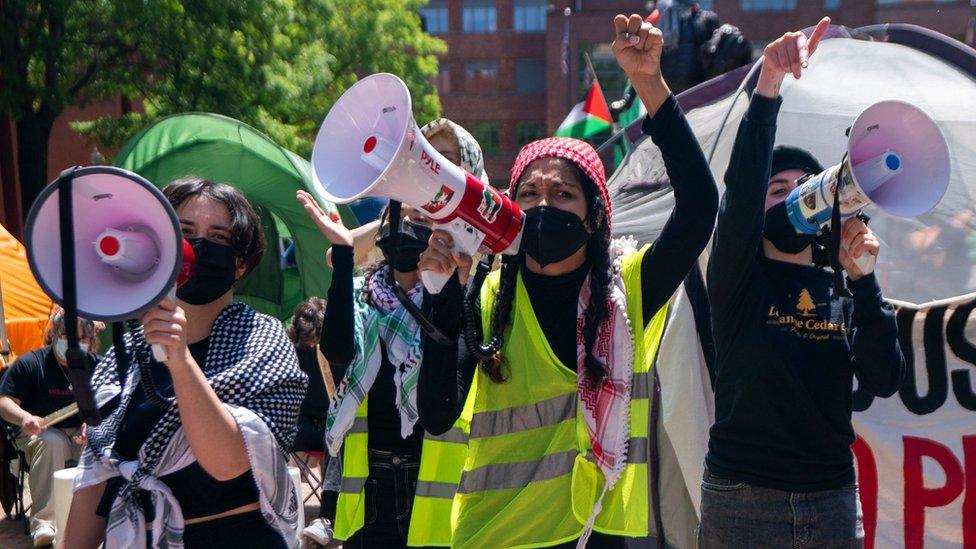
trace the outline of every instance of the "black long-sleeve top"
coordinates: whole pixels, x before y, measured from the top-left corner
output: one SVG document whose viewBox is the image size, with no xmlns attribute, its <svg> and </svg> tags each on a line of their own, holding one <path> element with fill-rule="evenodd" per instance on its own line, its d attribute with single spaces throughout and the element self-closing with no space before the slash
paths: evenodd
<svg viewBox="0 0 976 549">
<path fill-rule="evenodd" d="M 354 256 L 352 247 L 335 245 L 332 253 L 333 271 L 319 344 L 321 350 L 329 362 L 333 378 L 338 383 L 355 357 L 353 276 Z M 374 382 L 368 393 L 367 409 L 368 417 L 368 448 L 402 454 L 416 454 L 420 452 L 423 439 L 423 429 L 419 421 L 415 426 L 413 433 L 405 439 L 401 437 L 399 412 L 396 408 L 396 390 L 394 380 L 394 366 L 388 360 L 385 344 L 381 342 L 382 364 Z"/>
<path fill-rule="evenodd" d="M 853 483 L 855 476 L 850 446 L 855 439 L 851 423 L 853 378 L 877 396 L 891 396 L 899 386 L 904 367 L 893 309 L 882 300 L 880 288 L 873 274 L 848 283 L 854 299 L 834 295 L 832 274 L 819 268 L 769 260 L 761 252 L 765 202 L 780 99 L 770 99 L 754 94 L 748 111 L 740 125 L 725 179 L 727 190 L 721 203 L 707 278 L 716 353 L 715 422 L 711 429 L 706 465 L 716 476 L 765 487 L 796 492 L 834 489 Z"/>
<path fill-rule="evenodd" d="M 717 208 L 717 190 L 704 156 L 676 100 L 671 96 L 652 117 L 646 117 L 642 129 L 660 149 L 675 196 L 675 206 L 661 234 L 643 258 L 641 267 L 642 307 L 646 324 L 657 310 L 668 301 L 708 242 Z M 477 362 L 462 346 L 440 345 L 428 337 L 424 344 L 425 361 L 420 376 L 418 399 L 420 418 L 427 430 L 435 434 L 447 431 L 459 417 L 473 378 Z M 578 295 L 590 266 L 585 264 L 573 272 L 555 276 L 547 276 L 529 272 L 523 265 L 521 272 L 526 289 L 544 335 L 562 364 L 576 369 L 576 324 Z M 462 291 L 455 275 L 440 294 L 430 297 L 427 311 L 436 325 L 449 335 L 460 333 Z"/>
</svg>

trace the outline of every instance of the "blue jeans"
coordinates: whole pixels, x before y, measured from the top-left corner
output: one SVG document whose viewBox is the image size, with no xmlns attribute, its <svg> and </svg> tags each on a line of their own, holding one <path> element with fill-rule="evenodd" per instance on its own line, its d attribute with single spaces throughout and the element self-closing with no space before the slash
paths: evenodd
<svg viewBox="0 0 976 549">
<path fill-rule="evenodd" d="M 864 535 L 857 484 L 838 489 L 815 492 L 795 493 L 759 487 L 714 476 L 706 470 L 701 484 L 701 524 L 698 535 L 700 549 L 751 547 L 790 548 L 862 548 Z"/>
</svg>

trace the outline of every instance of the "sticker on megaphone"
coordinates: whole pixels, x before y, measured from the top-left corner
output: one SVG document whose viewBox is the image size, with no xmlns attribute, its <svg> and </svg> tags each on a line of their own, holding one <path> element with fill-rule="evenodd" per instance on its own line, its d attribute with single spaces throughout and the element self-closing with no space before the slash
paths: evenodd
<svg viewBox="0 0 976 549">
<path fill-rule="evenodd" d="M 320 127 L 312 152 L 312 173 L 315 186 L 323 197 L 335 203 L 347 203 L 365 196 L 380 196 L 404 203 L 425 212 L 434 222 L 436 227 L 448 231 L 453 237 L 455 250 L 469 255 L 481 250 L 493 253 L 517 253 L 524 216 L 516 204 L 509 198 L 447 160 L 424 138 L 411 114 L 411 98 L 406 85 L 395 75 L 380 73 L 365 78 L 348 89 L 333 106 Z M 429 293 L 438 293 L 449 278 L 425 270 L 420 276 Z"/>
</svg>

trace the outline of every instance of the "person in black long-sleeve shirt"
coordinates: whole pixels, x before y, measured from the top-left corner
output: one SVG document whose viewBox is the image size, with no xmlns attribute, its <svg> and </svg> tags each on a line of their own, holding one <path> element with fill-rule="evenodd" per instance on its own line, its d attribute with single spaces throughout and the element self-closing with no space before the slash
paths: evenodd
<svg viewBox="0 0 976 549">
<path fill-rule="evenodd" d="M 480 319 L 483 305 L 496 312 L 472 326 L 480 339 L 482 330 L 502 341 L 479 353 L 498 352 L 480 361 L 467 350 L 425 339 L 425 363 L 420 376 L 419 401 L 421 420 L 430 433 L 446 432 L 461 414 L 475 378 L 477 383 L 470 426 L 472 442 L 458 493 L 462 495 L 453 545 L 460 547 L 576 544 L 574 537 L 589 535 L 578 512 L 593 512 L 568 503 L 572 487 L 588 473 L 552 465 L 565 455 L 559 448 L 594 442 L 576 440 L 575 430 L 568 433 L 553 427 L 575 416 L 575 406 L 557 407 L 554 402 L 576 402 L 576 379 L 588 385 L 594 377 L 613 378 L 604 361 L 589 361 L 602 352 L 588 336 L 594 305 L 606 297 L 613 275 L 599 281 L 610 268 L 610 211 L 602 164 L 591 147 L 575 140 L 554 138 L 528 144 L 517 158 L 509 192 L 526 214 L 521 254 L 505 258 L 500 274 L 491 276 L 472 317 Z M 649 113 L 642 128 L 661 149 L 675 195 L 675 209 L 657 242 L 621 260 L 621 274 L 627 281 L 627 299 L 640 295 L 640 306 L 629 308 L 632 334 L 645 335 L 706 244 L 713 225 L 718 196 L 708 165 L 681 111 L 659 73 L 660 34 L 637 15 L 616 17 L 617 39 L 613 49 Z M 427 310 L 435 324 L 450 336 L 461 332 L 462 284 L 470 260 L 451 251 L 451 235 L 435 229 L 429 249 L 422 255 L 421 268 L 453 276 L 440 294 L 432 296 Z M 623 498 L 616 489 L 602 496 L 603 513 L 596 520 L 590 546 L 623 547 L 623 536 L 647 535 L 648 502 L 637 489 Z M 497 324 L 491 320 L 504 305 L 512 317 Z M 589 289 L 592 296 L 583 308 L 579 304 L 581 292 Z M 546 505 L 545 513 L 534 513 L 534 505 Z M 570 414 L 564 419 L 553 406 Z M 634 395 L 634 402 L 646 399 L 646 395 Z"/>
<path fill-rule="evenodd" d="M 308 193 L 299 193 L 299 199 L 332 246 L 331 257 L 333 272 L 319 345 L 339 386 L 329 415 L 327 441 L 331 453 L 344 441 L 342 493 L 336 506 L 335 535 L 347 547 L 397 547 L 447 544 L 450 540 L 450 505 L 428 505 L 414 514 L 415 498 L 424 497 L 450 501 L 454 491 L 444 492 L 447 485 L 460 474 L 459 467 L 465 448 L 456 438 L 444 437 L 426 445 L 424 429 L 409 396 L 412 375 L 429 358 L 413 350 L 420 347 L 420 327 L 403 306 L 395 288 L 397 284 L 417 306 L 424 297 L 417 264 L 431 233 L 431 221 L 422 211 L 401 204 L 399 220 L 387 219 L 388 211 L 383 214 L 377 243 L 385 259 L 367 269 L 360 289 L 356 290 L 353 277 L 354 257 L 352 234 L 322 211 Z M 488 183 L 479 145 L 467 131 L 449 120 L 439 119 L 420 129 L 438 153 Z M 342 410 L 352 407 L 348 403 L 355 404 L 355 421 Z M 366 509 L 362 519 L 352 518 L 360 507 Z M 358 491 L 351 487 L 357 483 L 364 485 Z M 366 432 L 365 448 L 361 435 Z"/>
<path fill-rule="evenodd" d="M 807 40 L 803 33 L 788 33 L 767 47 L 759 83 L 739 129 L 725 178 L 727 190 L 722 201 L 707 276 L 716 349 L 715 422 L 712 427 L 702 486 L 702 523 L 699 533 L 700 547 L 799 546 L 858 547 L 864 542 L 850 445 L 855 441 L 851 422 L 853 378 L 877 396 L 890 396 L 897 390 L 904 367 L 893 309 L 884 303 L 874 273 L 861 271 L 852 259 L 868 254 L 870 260 L 878 254 L 878 241 L 862 221 L 853 216 L 843 223 L 840 262 L 848 273 L 853 299 L 834 294 L 832 273 L 813 265 L 812 238 L 798 235 L 786 218 L 784 201 L 800 177 L 820 168 L 807 152 L 791 147 L 773 148 L 779 105 L 779 87 L 788 71 L 798 77 L 830 24 L 825 17 Z"/>
</svg>

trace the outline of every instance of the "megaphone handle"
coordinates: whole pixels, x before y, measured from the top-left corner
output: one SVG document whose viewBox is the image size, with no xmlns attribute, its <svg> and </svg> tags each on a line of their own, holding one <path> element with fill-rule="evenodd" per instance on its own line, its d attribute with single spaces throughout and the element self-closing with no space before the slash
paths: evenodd
<svg viewBox="0 0 976 549">
<path fill-rule="evenodd" d="M 439 294 L 450 278 L 450 275 L 445 275 L 426 270 L 425 271 L 421 271 L 420 276 L 424 286 L 430 294 L 434 295 Z"/>
<path fill-rule="evenodd" d="M 877 257 L 870 253 L 863 253 L 860 257 L 852 259 L 862 274 L 867 275 L 874 271 Z"/>
<path fill-rule="evenodd" d="M 164 347 L 158 344 L 152 344 L 152 351 L 154 359 L 159 362 L 166 362 L 168 359 L 168 355 Z M 168 299 L 173 300 L 175 299 L 175 294 L 176 290 L 175 285 L 167 295 Z"/>
</svg>

